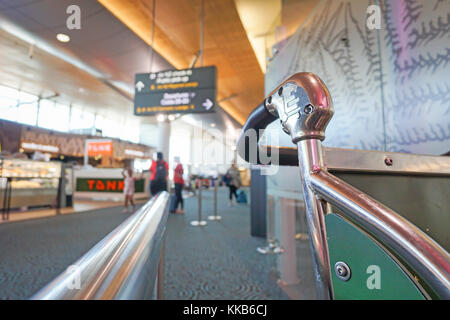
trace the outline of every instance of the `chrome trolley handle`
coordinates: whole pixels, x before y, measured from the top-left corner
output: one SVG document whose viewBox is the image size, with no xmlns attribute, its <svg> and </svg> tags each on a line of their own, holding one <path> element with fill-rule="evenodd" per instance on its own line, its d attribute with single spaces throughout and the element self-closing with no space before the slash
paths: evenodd
<svg viewBox="0 0 450 320">
<path fill-rule="evenodd" d="M 332 101 L 329 91 L 321 79 L 312 73 L 297 73 L 278 86 L 250 116 L 242 131 L 238 144 L 238 150 L 241 157 L 249 162 L 248 142 L 245 138 L 247 129 L 262 130 L 271 122 L 278 118 L 285 133 L 290 135 L 293 143 L 297 145 L 299 165 L 312 251 L 317 293 L 319 299 L 333 299 L 331 276 L 324 216 L 329 212 L 332 204 L 341 210 L 344 217 L 359 226 L 389 249 L 389 253 L 403 261 L 410 272 L 418 276 L 410 278 L 421 289 L 425 296 L 429 297 L 418 279 L 423 280 L 439 298 L 450 299 L 450 255 L 432 239 L 411 223 L 387 207 L 328 172 L 324 160 L 321 141 L 325 140 L 325 130 L 334 113 Z M 282 159 L 285 155 L 280 153 L 279 163 L 292 163 L 292 159 Z"/>
</svg>

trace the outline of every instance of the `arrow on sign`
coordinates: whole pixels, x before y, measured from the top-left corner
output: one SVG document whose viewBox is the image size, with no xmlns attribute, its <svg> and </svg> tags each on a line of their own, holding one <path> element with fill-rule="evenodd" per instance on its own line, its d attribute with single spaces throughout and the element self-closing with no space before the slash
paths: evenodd
<svg viewBox="0 0 450 320">
<path fill-rule="evenodd" d="M 213 105 L 213 103 L 208 97 L 202 105 L 206 108 L 204 109 L 209 110 Z"/>
<path fill-rule="evenodd" d="M 141 91 L 144 87 L 145 86 L 143 82 L 141 81 L 140 81 L 136 83 L 136 87 L 139 93 L 140 91 L 141 93 Z"/>
</svg>

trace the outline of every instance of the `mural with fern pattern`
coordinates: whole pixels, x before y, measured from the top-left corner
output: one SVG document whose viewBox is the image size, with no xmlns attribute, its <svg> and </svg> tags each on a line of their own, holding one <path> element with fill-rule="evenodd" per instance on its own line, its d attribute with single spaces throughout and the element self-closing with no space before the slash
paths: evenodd
<svg viewBox="0 0 450 320">
<path fill-rule="evenodd" d="M 284 79 L 297 72 L 306 71 L 318 74 L 329 87 L 335 107 L 335 116 L 329 126 L 324 144 L 335 147 L 442 155 L 450 150 L 450 0 L 382 0 L 378 1 L 350 0 L 321 0 L 312 14 L 289 40 L 283 45 L 269 66 L 266 75 L 266 93 L 270 91 Z M 366 27 L 367 7 L 375 3 L 381 8 L 381 30 L 370 30 Z"/>
</svg>

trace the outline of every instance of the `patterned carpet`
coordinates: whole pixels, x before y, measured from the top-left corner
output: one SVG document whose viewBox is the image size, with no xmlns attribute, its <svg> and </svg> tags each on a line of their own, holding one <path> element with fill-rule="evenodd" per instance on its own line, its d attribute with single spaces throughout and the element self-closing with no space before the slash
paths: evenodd
<svg viewBox="0 0 450 320">
<path fill-rule="evenodd" d="M 197 197 L 186 199 L 186 215 L 169 215 L 166 240 L 165 299 L 287 299 L 286 295 L 279 289 L 272 274 L 275 263 L 275 256 L 262 256 L 256 252 L 256 247 L 265 245 L 265 239 L 250 237 L 249 205 L 241 205 L 229 208 L 225 188 L 219 191 L 219 213 L 223 218 L 221 222 L 209 221 L 206 227 L 192 227 L 189 222 L 197 218 Z M 61 273 L 124 220 L 128 215 L 121 213 L 121 207 L 117 207 L 81 213 L 17 222 L 0 224 L 0 299 L 27 299 Z M 203 212 L 204 218 L 212 214 L 212 193 L 204 190 Z"/>
<path fill-rule="evenodd" d="M 31 220 L 20 222 L 15 222 L 0 224 L 0 299 L 27 299 L 62 272 L 123 221 L 128 215 L 121 213 L 122 208 L 117 207 L 93 211 Z"/>
<path fill-rule="evenodd" d="M 275 266 L 275 256 L 263 255 L 256 252 L 256 247 L 266 245 L 265 239 L 250 237 L 250 210 L 248 205 L 236 205 L 230 209 L 227 198 L 227 192 L 225 188 L 219 190 L 218 203 L 218 215 L 222 215 L 222 221 L 210 221 L 206 218 L 213 213 L 213 192 L 203 191 L 203 217 L 209 223 L 205 227 L 194 227 L 189 224 L 193 220 L 198 220 L 197 197 L 191 198 L 186 201 L 186 215 L 169 215 L 166 242 L 165 279 L 164 299 L 287 299 L 287 297 L 277 285 L 274 278 L 271 274 Z"/>
</svg>

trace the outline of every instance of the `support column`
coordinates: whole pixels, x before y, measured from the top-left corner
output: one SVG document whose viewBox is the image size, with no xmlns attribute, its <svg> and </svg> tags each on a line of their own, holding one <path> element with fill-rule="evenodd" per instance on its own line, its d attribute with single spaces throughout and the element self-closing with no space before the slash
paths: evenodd
<svg viewBox="0 0 450 320">
<path fill-rule="evenodd" d="M 169 150 L 170 140 L 171 126 L 170 121 L 166 120 L 158 123 L 158 133 L 157 131 L 158 138 L 157 151 L 159 151 L 163 152 L 164 157 L 166 161 L 169 161 Z"/>
<path fill-rule="evenodd" d="M 251 236 L 266 238 L 266 202 L 266 176 L 261 174 L 261 169 L 252 169 L 251 172 L 250 200 L 251 216 L 251 228 L 250 232 Z"/>
<path fill-rule="evenodd" d="M 191 126 L 190 139 L 190 149 L 189 162 L 190 164 L 188 170 L 188 176 L 191 176 L 194 170 L 195 160 L 195 154 L 196 156 L 195 149 L 195 142 L 196 144 L 194 130 Z"/>
</svg>

